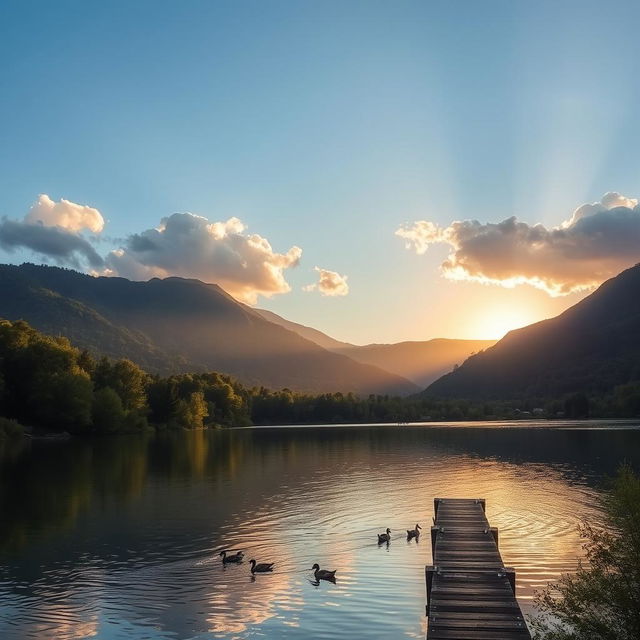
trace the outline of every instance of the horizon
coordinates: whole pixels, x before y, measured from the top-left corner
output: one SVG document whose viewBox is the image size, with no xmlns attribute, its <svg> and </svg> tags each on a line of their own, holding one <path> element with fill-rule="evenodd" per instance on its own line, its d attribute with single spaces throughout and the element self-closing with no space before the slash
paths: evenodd
<svg viewBox="0 0 640 640">
<path fill-rule="evenodd" d="M 639 584 L 619 577 L 640 574 L 640 196 L 639 120 L 640 4 L 629 0 L 451 1 L 441 0 L 147 0 L 102 2 L 5 0 L 0 7 L 0 549 L 0 639 L 5 640 L 163 640 L 307 640 L 472 637 L 621 639 L 637 637 Z"/>
<path fill-rule="evenodd" d="M 0 267 L 5 266 L 21 267 L 26 266 L 59 268 L 92 278 L 118 278 L 128 280 L 132 282 L 146 283 L 155 280 L 177 279 L 187 281 L 192 281 L 209 286 L 214 286 L 222 290 L 225 294 L 230 296 L 235 302 L 242 305 L 244 303 L 231 295 L 215 282 L 206 282 L 197 278 L 193 278 L 173 275 L 161 276 L 155 276 L 146 280 L 139 280 L 118 275 L 107 275 L 95 273 L 87 273 L 72 267 L 53 264 L 41 263 L 26 261 L 19 264 L 7 262 L 5 263 L 0 263 Z M 373 342 L 360 344 L 354 343 L 346 343 L 355 346 L 381 346 L 414 342 L 418 343 L 436 340 L 483 341 L 497 341 L 501 338 L 453 338 L 438 336 L 434 336 L 419 340 L 403 340 L 396 342 Z M 301 326 L 319 331 L 331 338 L 335 338 L 317 327 L 309 325 L 304 325 L 291 319 L 279 316 L 285 320 Z M 258 305 L 256 306 L 247 305 L 250 309 L 270 311 L 263 306 Z M 522 327 L 513 327 L 510 331 Z"/>
<path fill-rule="evenodd" d="M 509 331 L 559 314 L 639 258 L 640 218 L 634 145 L 640 134 L 634 115 L 639 89 L 631 83 L 640 55 L 633 29 L 640 11 L 633 3 L 563 5 L 544 1 L 534 7 L 497 2 L 459 9 L 444 3 L 271 3 L 267 10 L 255 3 L 192 3 L 187 6 L 143 2 L 114 11 L 98 6 L 44 5 L 35 14 L 19 3 L 4 7 L 0 46 L 6 99 L 0 107 L 5 154 L 0 154 L 0 261 L 33 261 L 140 280 L 175 275 L 217 284 L 237 299 L 352 344 L 386 344 L 433 339 L 499 339 Z M 94 38 L 94 24 L 99 24 L 109 38 Z"/>
</svg>

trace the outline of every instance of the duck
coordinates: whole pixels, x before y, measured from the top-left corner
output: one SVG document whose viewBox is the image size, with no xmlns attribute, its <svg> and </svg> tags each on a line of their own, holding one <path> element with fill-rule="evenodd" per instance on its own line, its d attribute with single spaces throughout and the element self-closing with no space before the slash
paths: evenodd
<svg viewBox="0 0 640 640">
<path fill-rule="evenodd" d="M 228 555 L 228 550 L 222 550 L 219 554 L 222 558 L 223 564 L 232 563 L 238 563 L 242 561 L 244 555 L 242 551 L 238 551 L 237 553 Z"/>
<path fill-rule="evenodd" d="M 419 524 L 416 524 L 414 529 L 412 530 L 407 530 L 407 539 L 410 540 L 413 538 L 417 538 L 420 536 L 421 528 Z"/>
<path fill-rule="evenodd" d="M 251 570 L 250 568 L 252 574 L 259 573 L 272 572 L 274 565 L 274 563 L 262 563 L 256 564 L 256 559 L 250 559 Z"/>
<path fill-rule="evenodd" d="M 316 562 L 311 569 L 314 570 L 314 575 L 317 581 L 321 580 L 321 579 L 330 581 L 334 581 L 335 579 L 336 570 L 331 571 L 327 570 L 322 570 Z"/>
<path fill-rule="evenodd" d="M 387 528 L 385 533 L 380 534 L 376 534 L 378 535 L 378 542 L 379 544 L 390 541 L 390 534 L 391 532 L 389 528 Z"/>
</svg>

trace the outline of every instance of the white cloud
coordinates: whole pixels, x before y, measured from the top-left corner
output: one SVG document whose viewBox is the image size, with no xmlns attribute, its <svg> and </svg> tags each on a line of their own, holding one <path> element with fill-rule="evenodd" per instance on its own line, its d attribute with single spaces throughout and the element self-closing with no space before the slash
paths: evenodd
<svg viewBox="0 0 640 640">
<path fill-rule="evenodd" d="M 340 274 L 334 271 L 320 268 L 316 266 L 314 269 L 319 275 L 318 282 L 316 283 L 304 286 L 302 290 L 310 292 L 317 290 L 324 296 L 346 296 L 349 292 L 349 287 L 347 283 L 348 276 Z"/>
<path fill-rule="evenodd" d="M 510 287 L 520 284 L 530 284 L 555 296 L 592 288 L 640 260 L 640 208 L 636 199 L 631 199 L 610 191 L 599 202 L 583 205 L 574 211 L 570 219 L 556 227 L 548 228 L 541 224 L 531 225 L 520 221 L 514 216 L 497 223 L 481 223 L 476 220 L 457 221 L 444 229 L 424 219 L 396 230 L 396 235 L 403 238 L 408 249 L 423 255 L 431 244 L 444 243 L 451 246 L 452 251 L 440 268 L 449 279 L 470 280 Z"/>
<path fill-rule="evenodd" d="M 20 247 L 28 249 L 46 258 L 50 258 L 59 264 L 64 264 L 79 268 L 87 266 L 96 268 L 103 266 L 103 260 L 91 244 L 80 232 L 85 229 L 98 233 L 102 231 L 104 224 L 102 216 L 97 209 L 62 199 L 55 203 L 47 194 L 41 194 L 21 222 L 4 218 L 0 219 L 0 246 L 7 251 L 11 252 Z"/>
<path fill-rule="evenodd" d="M 85 229 L 99 234 L 104 228 L 104 220 L 99 210 L 85 205 L 80 205 L 65 199 L 55 202 L 47 194 L 41 194 L 31 208 L 25 217 L 24 222 L 28 224 L 41 224 L 48 227 L 57 226 L 72 232 L 78 232 Z"/>
<path fill-rule="evenodd" d="M 247 234 L 245 225 L 238 219 L 234 217 L 222 222 L 211 222 L 203 217 L 187 213 L 176 213 L 162 220 L 158 228 L 147 230 L 129 237 L 123 247 L 110 253 L 107 258 L 107 273 L 135 279 L 147 279 L 151 277 L 166 277 L 171 275 L 194 278 L 219 285 L 236 298 L 249 303 L 255 303 L 259 294 L 266 297 L 290 291 L 290 287 L 285 278 L 283 271 L 298 264 L 303 251 L 296 245 L 283 254 L 274 252 L 268 240 L 258 234 Z"/>
</svg>

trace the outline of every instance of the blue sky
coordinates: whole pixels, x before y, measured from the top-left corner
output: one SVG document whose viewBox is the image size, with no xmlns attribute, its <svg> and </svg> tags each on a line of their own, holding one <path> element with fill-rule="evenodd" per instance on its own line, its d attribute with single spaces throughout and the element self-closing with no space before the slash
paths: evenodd
<svg viewBox="0 0 640 640">
<path fill-rule="evenodd" d="M 445 279 L 439 269 L 451 249 L 437 244 L 421 255 L 407 250 L 395 230 L 420 219 L 445 227 L 455 220 L 498 222 L 513 215 L 530 224 L 561 225 L 581 203 L 598 201 L 609 190 L 636 198 L 640 162 L 635 151 L 640 136 L 637 27 L 640 9 L 636 3 L 542 2 L 155 2 L 3 2 L 0 13 L 0 216 L 19 221 L 42 193 L 99 209 L 107 224 L 97 246 L 102 254 L 119 247 L 130 235 L 157 227 L 162 217 L 187 211 L 219 222 L 235 216 L 283 255 L 294 245 L 303 249 L 300 264 L 283 271 L 292 291 L 258 299 L 259 305 L 352 342 L 390 341 L 436 337 L 482 337 L 556 313 L 583 296 L 586 290 L 555 298 L 527 283 L 514 288 Z M 316 279 L 315 265 L 348 276 L 349 295 L 331 297 L 301 290 Z M 3 246 L 2 261 L 37 259 L 27 248 Z"/>
</svg>

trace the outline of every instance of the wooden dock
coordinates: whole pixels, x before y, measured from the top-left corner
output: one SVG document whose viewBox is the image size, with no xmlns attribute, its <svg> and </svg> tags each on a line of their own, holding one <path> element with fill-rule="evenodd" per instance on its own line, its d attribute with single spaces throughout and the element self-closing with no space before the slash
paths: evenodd
<svg viewBox="0 0 640 640">
<path fill-rule="evenodd" d="M 435 498 L 434 503 L 435 525 L 431 530 L 433 566 L 426 567 L 428 629 L 426 637 L 430 640 L 531 640 L 531 636 L 515 596 L 515 570 L 505 567 L 498 549 L 498 531 L 490 526 L 485 516 L 485 499 L 449 499 Z"/>
</svg>

